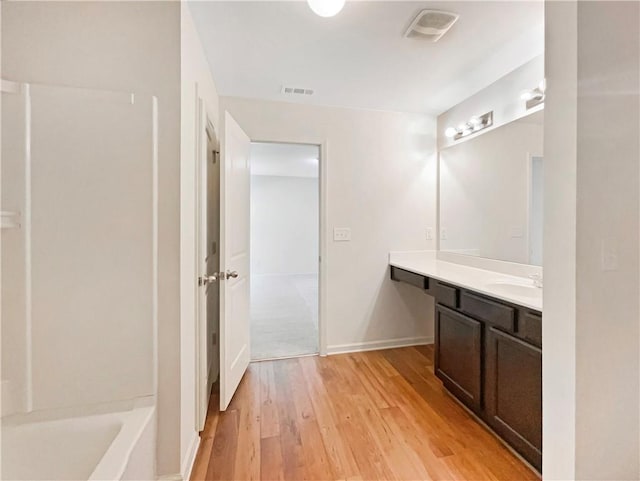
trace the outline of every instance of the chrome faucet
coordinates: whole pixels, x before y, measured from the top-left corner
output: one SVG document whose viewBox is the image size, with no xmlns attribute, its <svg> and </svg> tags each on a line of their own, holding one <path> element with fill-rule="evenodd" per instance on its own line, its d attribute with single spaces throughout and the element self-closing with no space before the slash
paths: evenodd
<svg viewBox="0 0 640 481">
<path fill-rule="evenodd" d="M 534 287 L 538 288 L 542 288 L 543 286 L 543 280 L 542 275 L 538 274 L 533 274 L 528 276 L 533 282 Z"/>
</svg>

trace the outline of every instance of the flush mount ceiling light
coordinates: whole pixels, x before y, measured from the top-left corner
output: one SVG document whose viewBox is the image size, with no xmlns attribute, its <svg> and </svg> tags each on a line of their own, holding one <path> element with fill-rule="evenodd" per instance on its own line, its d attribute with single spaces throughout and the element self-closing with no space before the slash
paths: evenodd
<svg viewBox="0 0 640 481">
<path fill-rule="evenodd" d="M 312 11 L 319 16 L 324 17 L 332 17 L 341 11 L 345 4 L 345 0 L 307 0 L 307 2 Z"/>
<path fill-rule="evenodd" d="M 479 116 L 472 117 L 466 122 L 456 127 L 450 127 L 445 130 L 445 136 L 454 140 L 457 140 L 461 138 L 478 132 L 492 125 L 493 123 L 493 111 L 491 111 Z"/>
<path fill-rule="evenodd" d="M 520 98 L 526 102 L 526 110 L 530 109 L 538 105 L 543 103 L 545 99 L 546 81 L 544 78 L 537 87 L 533 89 L 527 90 L 522 92 Z"/>
</svg>

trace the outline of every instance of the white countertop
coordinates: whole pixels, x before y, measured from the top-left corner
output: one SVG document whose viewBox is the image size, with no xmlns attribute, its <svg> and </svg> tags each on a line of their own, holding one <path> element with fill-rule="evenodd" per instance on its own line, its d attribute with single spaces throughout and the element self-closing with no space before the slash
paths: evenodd
<svg viewBox="0 0 640 481">
<path fill-rule="evenodd" d="M 421 252 L 392 252 L 389 256 L 389 265 L 471 290 L 498 299 L 542 312 L 542 288 L 530 289 L 530 295 L 521 295 L 509 292 L 499 286 L 495 283 L 512 283 L 520 285 L 532 285 L 533 281 L 529 278 L 511 275 L 502 272 L 477 268 L 457 263 L 439 260 L 436 253 L 432 251 L 425 251 Z"/>
</svg>

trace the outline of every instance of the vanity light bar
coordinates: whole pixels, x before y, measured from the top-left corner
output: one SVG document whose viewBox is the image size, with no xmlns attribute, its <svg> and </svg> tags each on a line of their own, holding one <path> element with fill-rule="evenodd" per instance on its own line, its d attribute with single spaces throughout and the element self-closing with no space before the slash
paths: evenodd
<svg viewBox="0 0 640 481">
<path fill-rule="evenodd" d="M 543 79 L 538 86 L 533 89 L 527 90 L 521 93 L 521 99 L 526 102 L 526 109 L 528 110 L 544 102 L 545 98 L 546 86 L 546 81 L 547 80 Z"/>
<path fill-rule="evenodd" d="M 493 110 L 480 116 L 475 116 L 465 123 L 462 124 L 457 127 L 450 127 L 445 130 L 445 136 L 454 140 L 458 140 L 464 137 L 480 131 L 492 125 L 493 123 Z"/>
</svg>

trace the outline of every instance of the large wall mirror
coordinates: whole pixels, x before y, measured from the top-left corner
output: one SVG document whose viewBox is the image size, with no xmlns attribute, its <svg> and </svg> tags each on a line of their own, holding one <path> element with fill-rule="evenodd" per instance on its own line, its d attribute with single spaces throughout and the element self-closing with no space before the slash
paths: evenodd
<svg viewBox="0 0 640 481">
<path fill-rule="evenodd" d="M 542 265 L 543 193 L 543 110 L 536 112 L 440 151 L 440 250 L 526 264 Z"/>
</svg>

